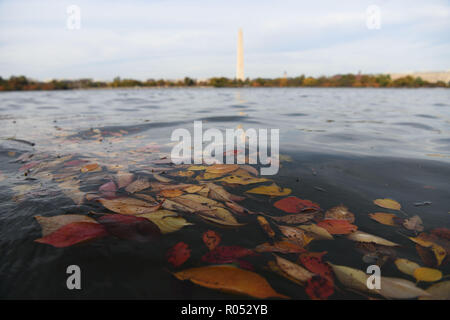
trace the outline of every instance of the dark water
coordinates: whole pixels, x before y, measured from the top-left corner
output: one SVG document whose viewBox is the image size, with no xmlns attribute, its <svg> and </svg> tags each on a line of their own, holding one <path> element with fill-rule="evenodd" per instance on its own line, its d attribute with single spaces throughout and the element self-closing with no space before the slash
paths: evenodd
<svg viewBox="0 0 450 320">
<path fill-rule="evenodd" d="M 368 217 L 371 212 L 395 212 L 377 207 L 371 202 L 378 198 L 392 198 L 401 203 L 403 212 L 409 216 L 420 215 L 427 232 L 438 227 L 450 227 L 450 90 L 441 89 L 301 89 L 214 89 L 106 90 L 51 92 L 0 93 L 0 263 L 0 298 L 230 298 L 235 296 L 207 289 L 175 279 L 165 258 L 166 250 L 181 240 L 192 247 L 192 257 L 180 268 L 199 266 L 200 257 L 207 251 L 201 239 L 201 233 L 209 228 L 222 234 L 223 245 L 237 245 L 252 248 L 268 239 L 251 217 L 237 217 L 240 221 L 249 223 L 243 228 L 225 228 L 206 223 L 195 217 L 186 218 L 195 224 L 150 243 L 141 243 L 109 237 L 61 249 L 34 242 L 41 234 L 41 229 L 33 217 L 106 210 L 89 202 L 78 206 L 58 188 L 58 183 L 44 175 L 24 175 L 15 159 L 25 153 L 35 154 L 35 159 L 57 160 L 70 154 L 74 158 L 94 159 L 104 167 L 104 171 L 80 176 L 80 189 L 85 192 L 97 189 L 116 170 L 147 174 L 153 159 L 158 159 L 170 152 L 170 134 L 176 128 L 193 129 L 193 120 L 203 120 L 204 128 L 280 128 L 281 168 L 276 176 L 270 177 L 280 186 L 291 188 L 293 195 L 316 202 L 325 210 L 343 203 L 355 214 L 358 229 L 400 243 L 395 255 L 422 264 L 413 244 L 405 235 L 415 235 L 409 231 L 379 224 Z M 352 241 L 336 236 L 334 241 L 313 240 L 307 249 L 311 251 L 327 251 L 327 261 L 364 270 L 367 266 Z M 256 272 L 264 276 L 277 291 L 293 298 L 308 298 L 302 288 L 265 268 L 269 254 L 248 258 Z M 256 197 L 242 202 L 248 209 L 272 214 L 277 211 L 271 204 L 281 198 Z M 73 263 L 82 268 L 82 290 L 69 291 L 66 287 L 66 267 Z M 399 272 L 391 261 L 382 267 L 382 275 L 415 280 Z M 345 290 L 338 290 L 331 299 L 359 298 L 363 296 Z M 235 194 L 242 194 L 249 186 L 228 189 Z M 450 274 L 447 264 L 440 267 L 444 274 Z M 418 202 L 430 201 L 431 205 L 417 206 Z M 424 289 L 430 284 L 419 284 Z"/>
</svg>

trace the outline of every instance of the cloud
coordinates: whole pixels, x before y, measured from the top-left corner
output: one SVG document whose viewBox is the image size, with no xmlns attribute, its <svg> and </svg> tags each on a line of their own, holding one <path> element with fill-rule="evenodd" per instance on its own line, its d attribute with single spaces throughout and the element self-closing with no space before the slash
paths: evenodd
<svg viewBox="0 0 450 320">
<path fill-rule="evenodd" d="M 325 75 L 347 72 L 399 72 L 411 70 L 450 70 L 450 35 L 450 5 L 444 1 L 347 1 L 343 4 L 333 1 L 254 1 L 145 1 L 141 0 L 121 1 L 41 1 L 7 0 L 0 3 L 0 69 L 3 77 L 13 74 L 23 74 L 41 79 L 91 77 L 97 79 L 110 79 L 115 76 L 141 78 L 180 78 L 186 75 L 199 78 L 221 75 L 234 77 L 237 28 L 244 27 L 244 39 L 246 76 L 278 77 L 285 71 L 292 76 L 300 74 Z M 366 7 L 376 3 L 381 9 L 382 26 L 380 30 L 368 30 L 366 26 Z M 67 6 L 76 3 L 81 9 L 81 30 L 66 29 Z"/>
</svg>

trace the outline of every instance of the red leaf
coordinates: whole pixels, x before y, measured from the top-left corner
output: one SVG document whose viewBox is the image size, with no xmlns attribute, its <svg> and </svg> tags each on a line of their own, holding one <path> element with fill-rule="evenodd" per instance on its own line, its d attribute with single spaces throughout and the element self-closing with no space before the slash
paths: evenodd
<svg viewBox="0 0 450 320">
<path fill-rule="evenodd" d="M 326 219 L 327 220 L 320 221 L 317 225 L 325 229 L 331 234 L 348 234 L 353 232 L 357 230 L 357 226 L 354 225 L 350 223 L 346 220 L 342 220 Z"/>
<path fill-rule="evenodd" d="M 316 300 L 322 300 L 326 299 L 334 293 L 334 285 L 329 279 L 318 276 L 314 276 L 307 281 L 307 283 L 305 291 L 309 296 L 311 299 Z"/>
<path fill-rule="evenodd" d="M 209 252 L 202 257 L 202 262 L 213 263 L 230 263 L 242 257 L 255 254 L 252 250 L 238 246 L 218 246 L 213 250 Z"/>
<path fill-rule="evenodd" d="M 448 229 L 443 227 L 441 228 L 436 228 L 431 231 L 432 234 L 444 239 L 449 240 L 450 240 L 450 229 Z"/>
<path fill-rule="evenodd" d="M 215 249 L 220 242 L 221 240 L 221 238 L 215 231 L 209 230 L 205 232 L 204 231 L 202 238 L 203 241 L 210 251 Z"/>
<path fill-rule="evenodd" d="M 274 203 L 274 206 L 279 209 L 289 213 L 299 213 L 303 211 L 310 210 L 320 210 L 320 206 L 318 204 L 314 203 L 309 200 L 306 200 L 300 199 L 294 196 L 292 196 L 280 200 Z"/>
<path fill-rule="evenodd" d="M 186 243 L 182 242 L 179 242 L 174 246 L 170 249 L 168 251 L 166 255 L 168 262 L 172 264 L 174 267 L 178 267 L 182 265 L 183 263 L 189 259 L 191 251 Z"/>
<path fill-rule="evenodd" d="M 87 160 L 71 160 L 73 161 L 69 161 L 65 163 L 64 162 L 64 166 L 81 166 L 88 162 Z"/>
<path fill-rule="evenodd" d="M 115 183 L 113 181 L 109 181 L 111 182 L 108 182 L 99 187 L 99 190 L 104 198 L 110 199 L 115 197 L 116 195 L 117 188 Z"/>
<path fill-rule="evenodd" d="M 321 276 L 330 280 L 332 284 L 334 284 L 333 275 L 332 269 L 327 263 L 323 262 L 322 257 L 328 252 L 322 252 L 318 253 L 314 252 L 310 252 L 301 254 L 299 259 L 302 265 L 306 267 L 310 271 Z"/>
<path fill-rule="evenodd" d="M 26 164 L 25 164 L 19 168 L 19 171 L 25 171 L 30 169 L 34 167 L 40 163 L 40 161 L 32 161 L 30 162 Z"/>
<path fill-rule="evenodd" d="M 145 218 L 128 215 L 114 214 L 107 214 L 97 219 L 106 229 L 110 234 L 122 239 L 131 240 L 142 242 L 150 241 L 155 239 L 160 235 L 160 231 L 157 225 Z"/>
<path fill-rule="evenodd" d="M 107 235 L 105 228 L 101 225 L 96 223 L 84 222 L 75 222 L 66 225 L 58 229 L 52 233 L 42 238 L 34 240 L 37 242 L 51 245 L 55 247 L 65 247 Z"/>
</svg>

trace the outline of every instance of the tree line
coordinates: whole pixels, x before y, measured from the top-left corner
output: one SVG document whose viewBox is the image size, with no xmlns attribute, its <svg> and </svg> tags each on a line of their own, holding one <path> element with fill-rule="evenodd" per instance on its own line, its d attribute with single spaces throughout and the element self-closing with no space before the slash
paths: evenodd
<svg viewBox="0 0 450 320">
<path fill-rule="evenodd" d="M 189 77 L 179 80 L 155 79 L 149 79 L 145 81 L 117 77 L 110 81 L 95 81 L 91 79 L 63 80 L 53 80 L 44 82 L 31 79 L 24 76 L 12 76 L 8 79 L 4 79 L 0 76 L 0 91 L 33 90 L 61 90 L 78 89 L 101 88 L 129 88 L 152 87 L 350 87 L 399 88 L 438 87 L 450 87 L 450 82 L 446 83 L 442 81 L 433 82 L 425 81 L 419 77 L 407 76 L 395 79 L 386 74 L 373 75 L 353 74 L 333 75 L 335 76 L 306 77 L 303 75 L 296 77 L 246 79 L 245 81 L 221 77 L 215 77 L 205 80 L 197 80 Z"/>
</svg>

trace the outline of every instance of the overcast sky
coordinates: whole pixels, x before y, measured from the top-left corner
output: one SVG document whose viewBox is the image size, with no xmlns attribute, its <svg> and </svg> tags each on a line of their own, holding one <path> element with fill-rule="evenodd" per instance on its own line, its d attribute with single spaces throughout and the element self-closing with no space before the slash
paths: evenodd
<svg viewBox="0 0 450 320">
<path fill-rule="evenodd" d="M 144 79 L 151 78 L 180 78 L 187 76 L 201 79 L 216 76 L 235 77 L 237 30 L 242 26 L 244 33 L 245 75 L 249 77 L 279 77 L 286 71 L 289 77 L 304 74 L 314 76 L 353 72 L 374 73 L 415 71 L 450 70 L 450 1 L 385 0 L 373 1 L 326 1 L 210 0 L 200 1 L 176 0 L 68 1 L 0 0 L 0 77 L 22 74 L 37 79 L 88 77 L 101 80 L 109 80 L 116 76 Z M 368 29 L 366 9 L 370 5 L 378 5 L 381 13 L 381 29 Z M 81 29 L 71 30 L 67 27 L 68 5 L 77 5 L 81 11 Z"/>
</svg>

